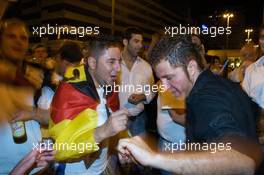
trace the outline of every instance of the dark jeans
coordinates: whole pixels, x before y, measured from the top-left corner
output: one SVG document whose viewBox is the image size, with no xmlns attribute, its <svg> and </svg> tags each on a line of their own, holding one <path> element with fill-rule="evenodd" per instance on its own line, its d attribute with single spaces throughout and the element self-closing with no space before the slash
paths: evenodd
<svg viewBox="0 0 264 175">
<path fill-rule="evenodd" d="M 134 116 L 130 118 L 129 125 L 128 127 L 130 132 L 132 136 L 135 136 L 140 134 L 146 131 L 146 112 L 145 111 L 141 112 L 138 116 Z"/>
</svg>

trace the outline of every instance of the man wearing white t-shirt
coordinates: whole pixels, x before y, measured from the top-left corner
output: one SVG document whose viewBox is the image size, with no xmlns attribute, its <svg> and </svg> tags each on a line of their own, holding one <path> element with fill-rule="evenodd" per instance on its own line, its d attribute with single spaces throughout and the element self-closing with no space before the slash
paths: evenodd
<svg viewBox="0 0 264 175">
<path fill-rule="evenodd" d="M 242 86 L 243 88 L 247 93 L 262 109 L 262 113 L 260 131 L 261 129 L 263 133 L 264 123 L 263 117 L 264 115 L 264 77 L 263 79 L 264 71 L 264 56 L 262 56 L 254 63 L 249 66 L 246 70 L 244 81 L 242 82 Z M 260 28 L 259 35 L 259 46 L 261 50 L 262 53 L 264 53 L 264 26 L 263 24 Z"/>
<path fill-rule="evenodd" d="M 249 96 L 253 98 L 253 99 L 260 107 L 264 108 L 264 77 L 263 79 L 264 71 L 264 56 L 263 56 L 256 61 L 256 62 L 251 65 L 246 69 L 245 78 L 242 84 L 242 85 L 244 89 L 248 94 Z M 259 46 L 263 54 L 264 52 L 264 26 L 263 24 L 260 28 L 259 35 Z"/>
</svg>

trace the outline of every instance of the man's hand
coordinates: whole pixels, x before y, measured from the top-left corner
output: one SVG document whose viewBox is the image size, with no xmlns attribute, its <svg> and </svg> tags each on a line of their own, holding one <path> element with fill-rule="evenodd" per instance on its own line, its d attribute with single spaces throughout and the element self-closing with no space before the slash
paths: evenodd
<svg viewBox="0 0 264 175">
<path fill-rule="evenodd" d="M 128 163 L 132 162 L 139 163 L 144 166 L 149 166 L 151 161 L 153 161 L 154 158 L 155 160 L 155 153 L 139 136 L 135 136 L 135 137 L 128 139 L 123 139 L 119 140 L 118 147 L 117 146 L 118 151 L 118 155 L 121 163 Z"/>
<path fill-rule="evenodd" d="M 12 171 L 10 174 L 13 175 L 21 174 L 25 174 L 27 173 L 34 168 L 38 167 L 42 167 L 44 168 L 48 166 L 48 163 L 54 160 L 54 157 L 56 153 L 53 149 L 53 151 L 45 151 L 40 153 L 40 151 L 36 149 L 34 149 L 25 157 L 20 161 Z"/>
<path fill-rule="evenodd" d="M 42 70 L 31 66 L 29 65 L 27 65 L 25 75 L 24 75 L 27 80 L 37 89 L 41 88 L 42 83 L 44 78 L 44 74 Z"/>
<path fill-rule="evenodd" d="M 123 109 L 116 112 L 112 113 L 108 119 L 105 124 L 100 127 L 96 128 L 94 136 L 97 143 L 99 143 L 105 139 L 115 135 L 119 133 L 119 132 L 127 129 L 128 121 L 128 111 L 127 109 Z"/>
<path fill-rule="evenodd" d="M 131 94 L 128 99 L 128 102 L 133 104 L 136 105 L 141 102 L 146 100 L 146 98 L 145 94 Z"/>
<path fill-rule="evenodd" d="M 46 126 L 48 125 L 49 115 L 50 117 L 50 111 L 48 110 L 37 108 L 33 108 L 33 110 L 31 111 L 19 111 L 16 113 L 15 113 L 13 118 L 12 119 L 13 123 L 14 122 L 22 120 L 23 121 L 34 120 L 40 123 L 41 125 Z"/>
</svg>

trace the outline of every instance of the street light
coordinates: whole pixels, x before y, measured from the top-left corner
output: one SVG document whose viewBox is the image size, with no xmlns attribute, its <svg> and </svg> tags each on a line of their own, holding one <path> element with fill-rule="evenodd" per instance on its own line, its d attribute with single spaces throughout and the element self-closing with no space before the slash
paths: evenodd
<svg viewBox="0 0 264 175">
<path fill-rule="evenodd" d="M 229 22 L 230 18 L 233 18 L 234 17 L 233 13 L 227 13 L 222 16 L 225 18 L 227 18 L 227 27 L 229 27 Z"/>
<path fill-rule="evenodd" d="M 222 17 L 227 18 L 227 27 L 229 27 L 230 18 L 233 18 L 234 16 L 234 14 L 232 13 L 226 13 L 222 15 L 224 16 Z M 228 49 L 228 33 L 226 36 L 226 49 Z"/>
<path fill-rule="evenodd" d="M 252 42 L 252 39 L 250 39 L 250 33 L 253 32 L 253 29 L 246 29 L 245 31 L 247 34 L 247 39 L 246 40 L 248 44 L 251 40 Z"/>
<path fill-rule="evenodd" d="M 246 39 L 244 40 L 248 43 L 252 41 L 252 39 Z"/>
</svg>

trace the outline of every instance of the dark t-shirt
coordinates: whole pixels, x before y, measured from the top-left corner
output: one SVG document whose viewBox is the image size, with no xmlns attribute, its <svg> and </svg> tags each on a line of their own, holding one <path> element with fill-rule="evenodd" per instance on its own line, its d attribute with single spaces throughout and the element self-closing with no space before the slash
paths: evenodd
<svg viewBox="0 0 264 175">
<path fill-rule="evenodd" d="M 199 76 L 194 86 L 186 100 L 187 110 L 187 116 L 186 129 L 187 141 L 192 142 L 207 142 L 216 141 L 224 136 L 230 135 L 234 135 L 246 137 L 252 139 L 257 139 L 256 128 L 256 117 L 253 108 L 252 102 L 245 92 L 241 88 L 240 86 L 217 75 L 214 75 L 210 70 L 204 70 Z"/>
</svg>

